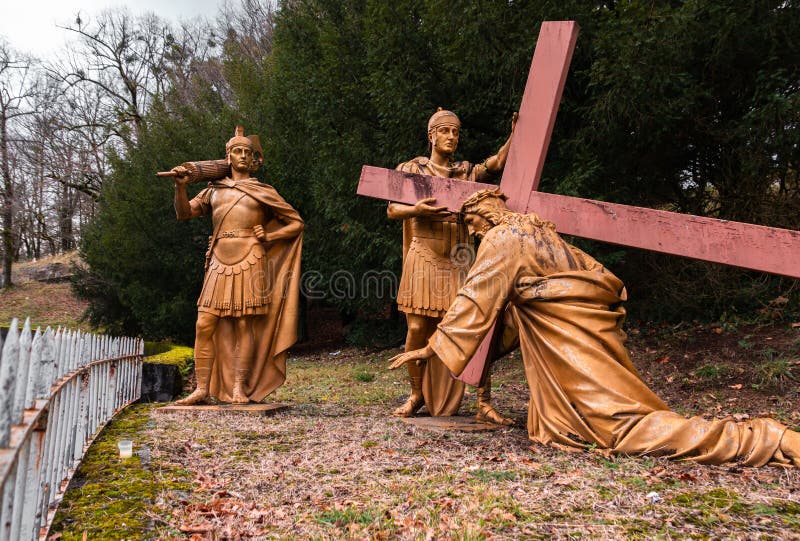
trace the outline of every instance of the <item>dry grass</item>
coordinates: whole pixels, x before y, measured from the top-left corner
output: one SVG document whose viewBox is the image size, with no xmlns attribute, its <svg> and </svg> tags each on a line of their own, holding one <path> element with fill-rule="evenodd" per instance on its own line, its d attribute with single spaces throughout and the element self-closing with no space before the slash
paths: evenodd
<svg viewBox="0 0 800 541">
<path fill-rule="evenodd" d="M 6 289 L 0 289 L 0 325 L 8 325 L 13 318 L 19 318 L 23 322 L 26 317 L 30 317 L 33 327 L 40 326 L 44 328 L 50 326 L 54 328 L 59 326 L 86 331 L 92 330 L 87 323 L 80 320 L 89 303 L 74 297 L 69 283 L 61 282 L 50 283 L 31 280 L 26 273 L 54 264 L 71 265 L 80 261 L 76 250 L 66 253 L 48 257 L 39 260 L 15 263 L 12 270 L 13 287 Z"/>
<path fill-rule="evenodd" d="M 15 282 L 21 282 L 26 281 L 25 275 L 28 271 L 38 269 L 47 265 L 60 264 L 68 267 L 74 264 L 80 264 L 81 260 L 77 250 L 74 250 L 41 258 L 37 260 L 24 261 L 13 264 L 12 271 L 12 280 Z"/>
<path fill-rule="evenodd" d="M 424 431 L 386 415 L 403 397 L 405 386 L 383 370 L 388 353 L 368 354 L 350 349 L 333 356 L 326 353 L 290 360 L 288 381 L 275 398 L 293 403 L 291 410 L 268 419 L 224 414 L 196 414 L 183 417 L 153 416 L 152 426 L 142 436 L 151 448 L 152 468 L 188 471 L 194 487 L 191 494 L 162 490 L 153 511 L 157 538 L 232 539 L 519 539 L 796 538 L 800 529 L 800 472 L 778 468 L 709 467 L 649 458 L 609 457 L 589 452 L 572 453 L 530 444 L 523 428 L 527 393 L 518 356 L 501 362 L 496 373 L 496 401 L 501 409 L 518 419 L 520 427 L 479 434 Z M 474 395 L 467 396 L 463 410 L 474 409 Z M 794 418 L 796 410 L 782 413 Z"/>
<path fill-rule="evenodd" d="M 59 326 L 86 331 L 92 331 L 87 322 L 81 322 L 81 316 L 88 306 L 86 302 L 75 298 L 68 283 L 47 283 L 30 281 L 15 286 L 9 289 L 0 289 L 0 325 L 8 325 L 14 317 L 22 319 L 29 316 L 33 327 L 40 326 L 44 329 L 48 325 L 54 328 Z"/>
</svg>

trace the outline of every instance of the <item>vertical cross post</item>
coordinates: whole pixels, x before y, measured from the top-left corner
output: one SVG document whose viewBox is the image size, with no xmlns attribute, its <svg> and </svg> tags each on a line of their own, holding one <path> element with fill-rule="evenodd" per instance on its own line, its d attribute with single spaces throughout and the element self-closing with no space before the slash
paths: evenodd
<svg viewBox="0 0 800 541">
<path fill-rule="evenodd" d="M 518 119 L 500 186 L 503 192 L 508 198 L 507 205 L 509 209 L 519 212 L 526 212 L 530 193 L 538 188 L 567 74 L 576 43 L 579 27 L 575 21 L 542 22 L 520 108 Z M 496 322 L 458 379 L 475 386 L 480 384 L 487 367 L 486 361 L 492 350 L 496 327 Z"/>
</svg>

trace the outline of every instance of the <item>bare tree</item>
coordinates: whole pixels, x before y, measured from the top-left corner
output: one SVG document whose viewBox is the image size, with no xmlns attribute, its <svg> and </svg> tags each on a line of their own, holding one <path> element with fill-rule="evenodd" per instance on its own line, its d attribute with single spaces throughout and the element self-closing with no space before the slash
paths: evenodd
<svg viewBox="0 0 800 541">
<path fill-rule="evenodd" d="M 78 39 L 67 49 L 64 57 L 48 70 L 52 75 L 62 81 L 76 94 L 86 92 L 91 95 L 99 95 L 101 108 L 92 120 L 103 124 L 111 133 L 128 146 L 133 144 L 141 130 L 144 117 L 154 97 L 162 93 L 167 83 L 166 55 L 174 38 L 168 25 L 155 15 L 149 14 L 134 17 L 124 9 L 105 10 L 93 21 L 87 22 L 79 14 L 72 25 L 61 27 L 75 34 Z"/>
<path fill-rule="evenodd" d="M 39 258 L 43 255 L 42 242 L 46 243 L 45 252 L 52 254 L 72 249 L 76 246 L 73 228 L 78 190 L 94 198 L 99 194 L 99 186 L 84 181 L 83 170 L 92 171 L 98 169 L 94 164 L 84 165 L 80 150 L 88 128 L 74 129 L 69 125 L 77 106 L 63 93 L 63 87 L 54 79 L 40 74 L 37 85 L 38 91 L 31 104 L 32 113 L 24 120 L 24 132 L 27 143 L 19 149 L 24 159 L 19 172 L 27 177 L 25 183 L 29 188 L 23 195 L 22 205 L 25 211 L 21 218 L 23 225 L 23 241 L 26 245 L 26 256 Z"/>
<path fill-rule="evenodd" d="M 2 201 L 2 230 L 0 234 L 2 238 L 3 258 L 3 287 L 8 289 L 12 284 L 11 269 L 15 251 L 14 225 L 15 189 L 12 168 L 13 151 L 12 144 L 15 140 L 15 126 L 21 117 L 31 114 L 28 103 L 35 93 L 35 86 L 31 84 L 32 60 L 15 52 L 4 41 L 0 41 L 0 173 L 2 177 L 2 188 L 0 194 Z"/>
<path fill-rule="evenodd" d="M 258 65 L 268 56 L 272 49 L 274 24 L 276 5 L 272 0 L 239 0 L 235 4 L 229 0 L 223 4 L 217 22 L 220 31 L 226 38 L 226 46 L 235 48 L 235 52 L 247 59 L 253 64 Z"/>
<path fill-rule="evenodd" d="M 146 115 L 154 100 L 164 96 L 169 88 L 190 89 L 199 76 L 210 74 L 206 81 L 224 85 L 223 69 L 207 69 L 217 45 L 211 27 L 201 19 L 182 23 L 177 31 L 155 15 L 131 16 L 125 9 L 103 11 L 95 20 L 88 22 L 78 15 L 72 25 L 63 27 L 77 37 L 61 59 L 47 68 L 48 72 L 62 87 L 59 145 L 51 151 L 62 154 L 49 162 L 55 166 L 73 163 L 71 168 L 52 167 L 47 176 L 96 200 L 110 170 L 108 159 L 111 152 L 124 157 L 137 140 L 144 126 Z M 194 92 L 185 92 L 184 100 L 192 101 Z"/>
<path fill-rule="evenodd" d="M 220 57 L 223 51 L 219 30 L 205 20 L 200 18 L 189 21 L 183 21 L 179 26 L 167 56 L 170 88 L 173 94 L 171 98 L 179 103 L 194 103 L 198 101 L 199 93 L 204 89 L 210 88 L 222 98 L 225 103 L 232 103 L 234 99 L 232 90 L 225 75 L 223 64 Z M 172 100 L 165 103 L 169 107 Z"/>
<path fill-rule="evenodd" d="M 122 153 L 122 149 L 114 145 L 116 126 L 107 122 L 104 117 L 103 95 L 100 89 L 93 87 L 88 87 L 79 92 L 65 92 L 61 98 L 56 100 L 51 124 L 52 129 L 50 142 L 42 151 L 48 156 L 45 176 L 66 186 L 83 193 L 95 200 L 99 198 L 101 188 L 110 171 L 108 160 L 109 154 L 112 150 Z"/>
</svg>

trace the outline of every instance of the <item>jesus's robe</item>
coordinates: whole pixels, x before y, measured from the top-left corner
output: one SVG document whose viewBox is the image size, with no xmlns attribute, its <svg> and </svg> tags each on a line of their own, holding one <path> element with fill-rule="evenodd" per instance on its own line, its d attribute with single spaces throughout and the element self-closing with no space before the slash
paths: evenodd
<svg viewBox="0 0 800 541">
<path fill-rule="evenodd" d="M 509 212 L 484 236 L 475 261 L 461 289 L 428 344 L 453 374 L 461 373 L 498 316 L 506 316 L 516 329 L 530 391 L 527 426 L 530 439 L 539 443 L 581 447 L 597 446 L 617 453 L 659 455 L 713 464 L 735 461 L 756 467 L 771 462 L 788 463 L 778 447 L 787 427 L 772 419 L 754 419 L 749 421 L 688 419 L 674 412 L 645 385 L 629 357 L 623 333 L 625 289 L 621 281 L 590 256 L 561 239 L 552 224 L 535 216 Z"/>
</svg>

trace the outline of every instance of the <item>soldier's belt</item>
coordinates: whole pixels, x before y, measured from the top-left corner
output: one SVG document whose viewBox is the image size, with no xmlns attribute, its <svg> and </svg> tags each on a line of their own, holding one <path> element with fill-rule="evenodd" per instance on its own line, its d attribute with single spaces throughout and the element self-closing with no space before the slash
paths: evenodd
<svg viewBox="0 0 800 541">
<path fill-rule="evenodd" d="M 220 231 L 217 238 L 240 238 L 256 236 L 252 228 L 245 228 L 243 229 L 237 229 L 224 231 Z"/>
</svg>

